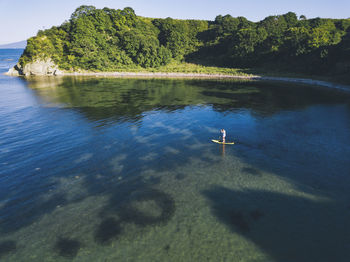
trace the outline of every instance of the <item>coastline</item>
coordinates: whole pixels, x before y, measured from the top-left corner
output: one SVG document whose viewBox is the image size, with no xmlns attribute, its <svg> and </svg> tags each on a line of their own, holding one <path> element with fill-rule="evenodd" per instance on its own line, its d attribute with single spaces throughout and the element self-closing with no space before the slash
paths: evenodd
<svg viewBox="0 0 350 262">
<path fill-rule="evenodd" d="M 108 77 L 119 77 L 124 78 L 129 77 L 162 78 L 187 78 L 228 79 L 235 79 L 265 81 L 273 81 L 288 82 L 309 85 L 318 86 L 340 91 L 350 93 L 350 85 L 345 85 L 331 82 L 327 81 L 304 78 L 283 77 L 279 77 L 258 75 L 240 75 L 218 74 L 196 73 L 183 73 L 175 72 L 171 73 L 159 72 L 78 72 L 70 73 L 62 72 L 61 76 L 85 76 Z"/>
<path fill-rule="evenodd" d="M 123 78 L 183 78 L 194 79 L 198 78 L 203 79 L 240 79 L 245 80 L 268 81 L 274 81 L 294 83 L 316 86 L 343 92 L 350 94 L 350 85 L 346 85 L 322 80 L 317 80 L 309 78 L 305 78 L 276 76 L 252 75 L 241 75 L 213 73 L 192 73 L 170 72 L 62 72 L 62 70 L 59 74 L 55 75 L 38 75 L 30 76 L 14 75 L 9 72 L 6 72 L 5 75 L 13 76 L 32 77 L 56 77 L 73 76 L 71 77 L 82 76 L 108 77 Z"/>
</svg>

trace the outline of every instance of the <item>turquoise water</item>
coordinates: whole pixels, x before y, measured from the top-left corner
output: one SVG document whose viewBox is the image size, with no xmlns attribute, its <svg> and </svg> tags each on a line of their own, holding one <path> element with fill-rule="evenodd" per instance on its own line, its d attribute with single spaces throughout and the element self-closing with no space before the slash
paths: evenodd
<svg viewBox="0 0 350 262">
<path fill-rule="evenodd" d="M 0 75 L 0 261 L 349 261 L 350 239 L 350 101 L 348 96 L 333 93 L 322 89 L 291 84 L 245 81 L 158 79 L 52 78 L 33 78 L 28 80 Z M 21 51 L 0 51 L 0 70 L 4 73 L 19 56 Z M 236 144 L 232 146 L 216 145 L 209 140 L 219 138 L 221 128 L 226 128 L 229 140 L 234 140 Z M 10 56 L 16 58 L 12 62 L 4 59 Z"/>
</svg>

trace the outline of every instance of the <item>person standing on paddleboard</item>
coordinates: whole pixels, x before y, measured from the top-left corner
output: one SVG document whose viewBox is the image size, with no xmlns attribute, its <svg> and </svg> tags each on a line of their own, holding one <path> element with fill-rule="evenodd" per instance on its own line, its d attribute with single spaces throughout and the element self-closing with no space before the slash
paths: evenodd
<svg viewBox="0 0 350 262">
<path fill-rule="evenodd" d="M 225 143 L 226 135 L 226 130 L 225 129 L 221 129 L 223 143 Z"/>
</svg>

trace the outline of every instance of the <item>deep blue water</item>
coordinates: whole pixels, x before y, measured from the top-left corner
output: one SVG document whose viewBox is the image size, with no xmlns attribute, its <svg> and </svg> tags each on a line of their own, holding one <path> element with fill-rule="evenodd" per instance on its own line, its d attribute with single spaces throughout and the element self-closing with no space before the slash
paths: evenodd
<svg viewBox="0 0 350 262">
<path fill-rule="evenodd" d="M 20 56 L 23 52 L 23 49 L 0 49 L 0 69 L 2 72 L 6 72 L 9 69 L 16 64 Z"/>
<path fill-rule="evenodd" d="M 2 74 L 15 64 L 23 50 L 0 50 L 0 260 L 9 261 L 291 261 L 349 261 L 350 225 L 350 105 L 348 96 L 315 87 L 297 86 L 293 84 L 244 81 L 156 79 L 80 78 L 64 77 L 30 78 L 9 77 Z M 210 142 L 212 138 L 218 138 L 220 128 L 226 128 L 229 139 L 235 141 L 234 146 L 222 146 Z"/>
</svg>

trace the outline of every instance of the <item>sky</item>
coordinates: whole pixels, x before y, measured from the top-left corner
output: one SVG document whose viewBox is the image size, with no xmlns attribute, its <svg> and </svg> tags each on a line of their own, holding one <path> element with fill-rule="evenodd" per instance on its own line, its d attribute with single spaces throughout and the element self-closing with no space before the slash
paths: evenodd
<svg viewBox="0 0 350 262">
<path fill-rule="evenodd" d="M 69 20 L 70 16 L 79 5 L 92 5 L 98 8 L 107 7 L 117 9 L 122 9 L 125 7 L 132 7 L 135 11 L 137 15 L 156 18 L 164 18 L 169 17 L 181 19 L 195 19 L 214 20 L 217 15 L 224 15 L 229 14 L 235 17 L 239 16 L 243 16 L 252 21 L 256 22 L 261 20 L 270 15 L 277 15 L 286 13 L 290 11 L 295 12 L 298 16 L 304 15 L 308 18 L 320 17 L 325 18 L 350 18 L 350 0 L 243 0 L 162 0 L 91 0 L 87 1 L 77 0 L 60 0 L 56 1 L 42 0 L 0 0 L 0 45 L 25 40 L 32 36 L 35 36 L 38 30 L 45 29 L 62 24 L 65 20 Z"/>
</svg>

